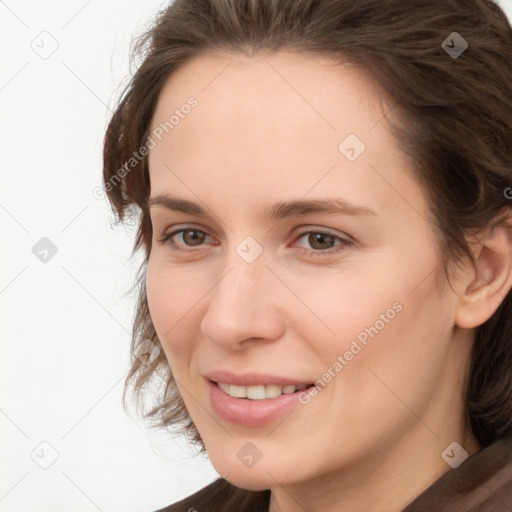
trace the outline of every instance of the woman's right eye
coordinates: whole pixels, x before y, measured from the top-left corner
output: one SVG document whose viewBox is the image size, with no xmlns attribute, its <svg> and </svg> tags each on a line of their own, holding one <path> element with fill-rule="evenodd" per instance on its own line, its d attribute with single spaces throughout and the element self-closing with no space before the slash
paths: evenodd
<svg viewBox="0 0 512 512">
<path fill-rule="evenodd" d="M 156 239 L 161 243 L 169 245 L 176 250 L 189 251 L 193 250 L 186 247 L 196 247 L 201 245 L 209 235 L 205 232 L 196 228 L 191 228 L 189 227 L 175 230 L 165 235 L 160 239 Z"/>
</svg>

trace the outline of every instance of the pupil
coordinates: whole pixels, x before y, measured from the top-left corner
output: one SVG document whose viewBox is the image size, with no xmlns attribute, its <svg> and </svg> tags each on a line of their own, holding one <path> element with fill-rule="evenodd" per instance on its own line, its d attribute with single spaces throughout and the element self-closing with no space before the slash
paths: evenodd
<svg viewBox="0 0 512 512">
<path fill-rule="evenodd" d="M 188 245 L 198 245 L 203 242 L 203 237 L 202 235 L 198 235 L 198 231 L 194 230 L 186 230 L 183 235 L 184 236 L 184 240 L 187 244 Z M 188 241 L 187 237 L 190 237 Z M 188 242 L 190 241 L 191 243 Z"/>
<path fill-rule="evenodd" d="M 331 244 L 335 239 L 330 235 L 323 234 L 319 233 L 311 233 L 308 240 L 311 246 L 316 249 L 323 249 L 330 248 Z M 321 244 L 319 248 L 317 244 Z M 326 247 L 326 243 L 327 245 L 329 247 Z"/>
</svg>

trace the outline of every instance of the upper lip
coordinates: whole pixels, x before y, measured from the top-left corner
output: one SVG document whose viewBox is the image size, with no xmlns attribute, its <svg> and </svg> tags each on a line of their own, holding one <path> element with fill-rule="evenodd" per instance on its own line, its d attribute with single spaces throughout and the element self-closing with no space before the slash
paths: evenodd
<svg viewBox="0 0 512 512">
<path fill-rule="evenodd" d="M 300 386 L 312 384 L 313 381 L 306 381 L 290 377 L 286 377 L 267 374 L 252 373 L 238 374 L 234 374 L 228 371 L 219 370 L 210 372 L 204 375 L 205 377 L 214 382 L 218 382 L 235 385 L 244 386 L 269 385 L 273 384 L 281 386 L 290 385 Z"/>
</svg>

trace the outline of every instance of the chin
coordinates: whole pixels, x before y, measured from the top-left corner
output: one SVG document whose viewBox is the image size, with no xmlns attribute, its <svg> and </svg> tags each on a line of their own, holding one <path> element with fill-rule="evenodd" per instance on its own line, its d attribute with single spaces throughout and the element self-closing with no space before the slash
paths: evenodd
<svg viewBox="0 0 512 512">
<path fill-rule="evenodd" d="M 297 481 L 300 475 L 290 474 L 293 470 L 292 468 L 287 468 L 284 460 L 277 464 L 278 459 L 274 458 L 265 460 L 261 459 L 251 467 L 246 467 L 237 459 L 233 460 L 217 459 L 211 456 L 210 460 L 213 466 L 219 475 L 233 485 L 246 490 L 259 491 L 269 489 L 273 487 L 278 483 L 282 485 Z"/>
<path fill-rule="evenodd" d="M 266 490 L 276 485 L 276 478 L 272 478 L 269 474 L 264 471 L 253 472 L 251 469 L 242 470 L 238 469 L 235 471 L 230 472 L 228 471 L 224 474 L 219 475 L 233 485 L 246 490 L 257 491 L 261 491 Z"/>
</svg>

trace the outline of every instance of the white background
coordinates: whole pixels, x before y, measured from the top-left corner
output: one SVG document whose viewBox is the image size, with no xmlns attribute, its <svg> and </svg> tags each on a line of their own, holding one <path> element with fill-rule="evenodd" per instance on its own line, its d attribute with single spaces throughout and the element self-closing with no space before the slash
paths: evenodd
<svg viewBox="0 0 512 512">
<path fill-rule="evenodd" d="M 0 221 L 2 229 L 2 249 L 0 253 L 0 304 L 2 309 L 0 375 L 0 512 L 98 511 L 149 512 L 187 496 L 216 478 L 214 468 L 182 441 L 164 432 L 151 432 L 142 422 L 128 417 L 121 407 L 121 395 L 127 367 L 134 298 L 130 291 L 139 259 L 130 260 L 135 229 L 110 226 L 112 220 L 106 201 L 94 198 L 92 192 L 101 182 L 101 146 L 106 122 L 129 72 L 128 54 L 131 37 L 140 32 L 166 2 L 154 0 L 76 0 L 43 2 L 32 0 L 0 0 L 0 120 L 2 184 L 0 188 Z M 32 252 L 33 246 L 45 236 L 57 247 L 57 253 L 44 264 Z M 512 0 L 501 0 L 508 13 L 512 17 Z M 39 56 L 54 47 L 59 46 L 49 58 Z M 57 453 L 58 457 L 48 469 L 40 468 L 51 463 Z"/>
</svg>

